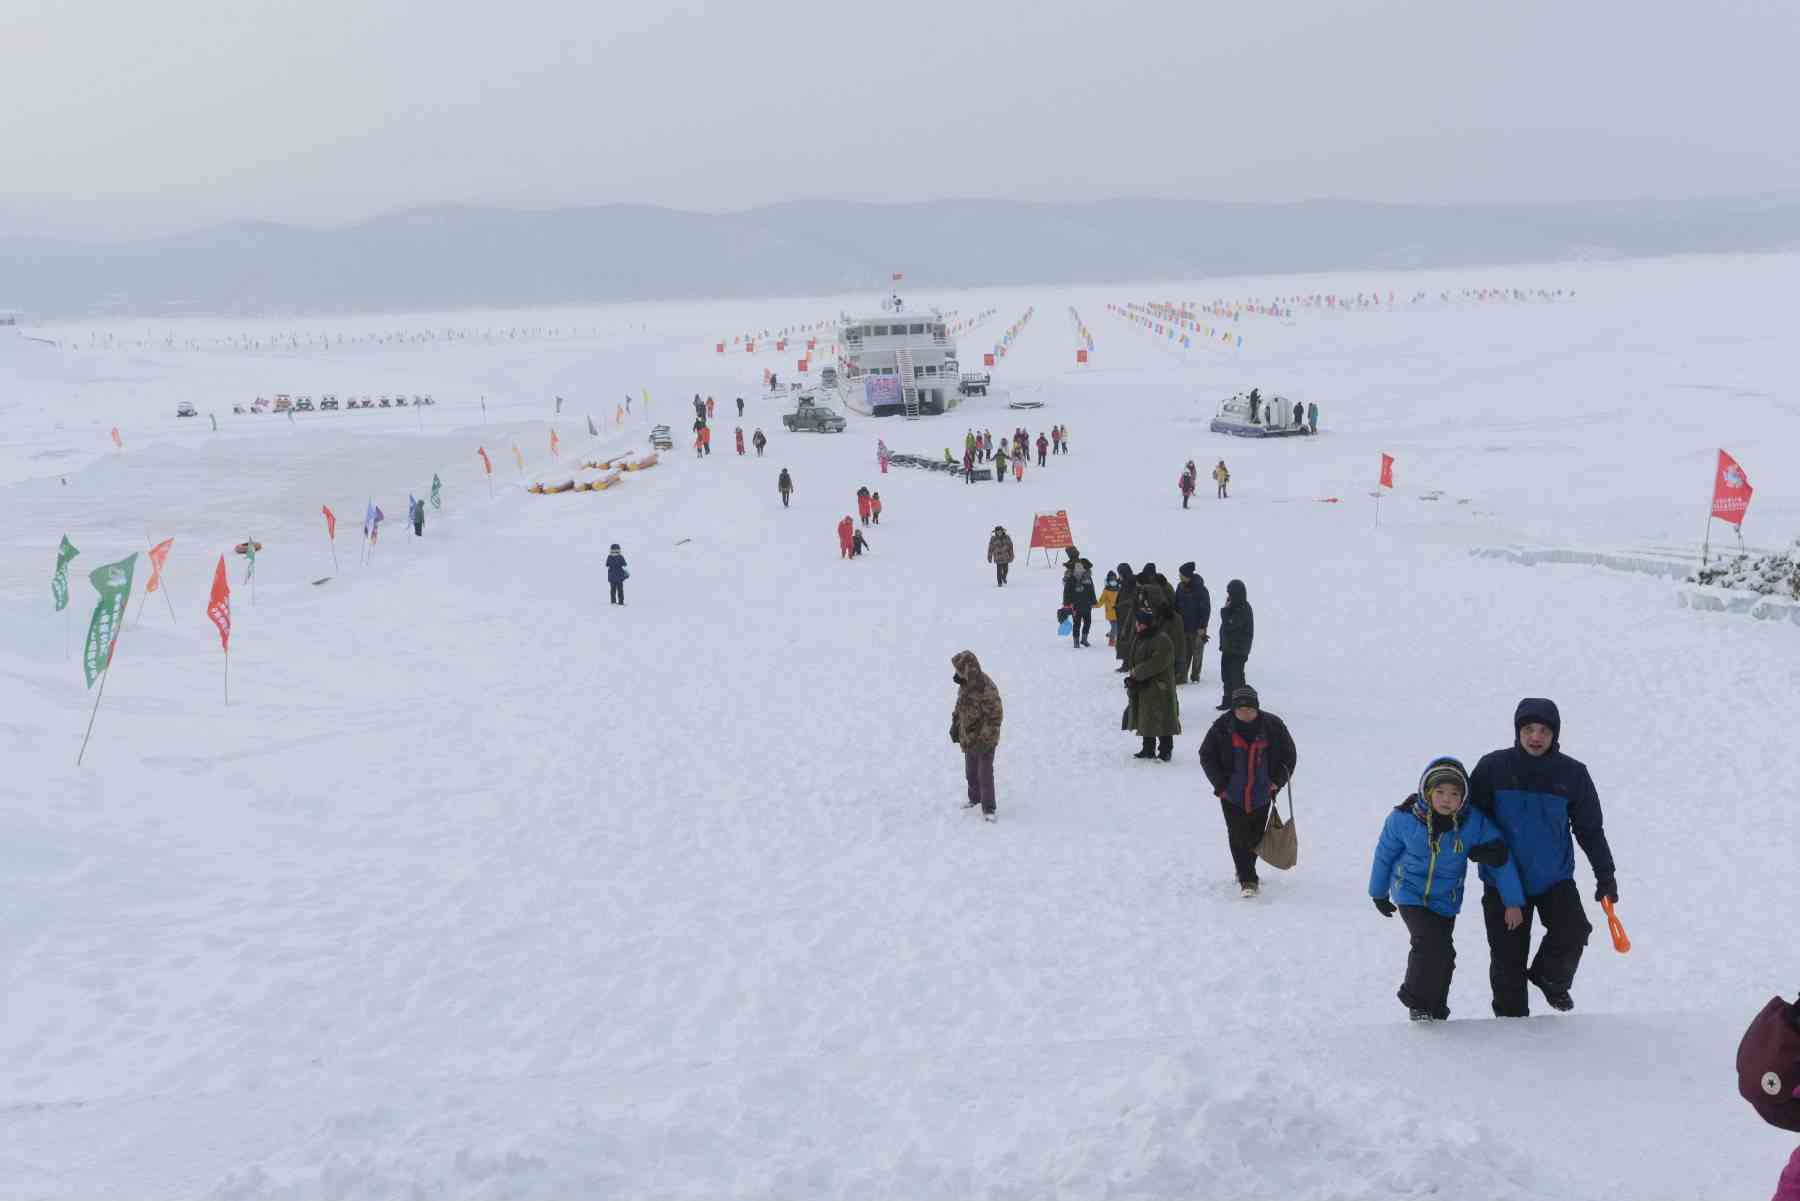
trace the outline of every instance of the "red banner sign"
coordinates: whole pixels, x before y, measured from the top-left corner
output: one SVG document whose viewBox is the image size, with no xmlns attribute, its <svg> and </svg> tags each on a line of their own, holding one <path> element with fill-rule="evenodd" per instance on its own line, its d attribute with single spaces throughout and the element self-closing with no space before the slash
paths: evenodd
<svg viewBox="0 0 1800 1201">
<path fill-rule="evenodd" d="M 1035 514 L 1029 547 L 1033 548 L 1060 549 L 1074 546 L 1066 511 L 1058 511 L 1053 514 Z"/>
<path fill-rule="evenodd" d="M 1754 491 L 1742 469 L 1732 456 L 1720 449 L 1716 470 L 1711 514 L 1740 527 Z"/>
<path fill-rule="evenodd" d="M 992 353 L 984 353 L 983 358 L 983 365 L 990 368 L 995 366 L 995 355 Z"/>
</svg>

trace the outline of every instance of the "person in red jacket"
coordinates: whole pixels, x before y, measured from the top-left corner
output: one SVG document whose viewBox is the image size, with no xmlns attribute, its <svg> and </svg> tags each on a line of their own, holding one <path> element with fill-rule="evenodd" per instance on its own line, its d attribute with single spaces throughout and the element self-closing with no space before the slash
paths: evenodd
<svg viewBox="0 0 1800 1201">
<path fill-rule="evenodd" d="M 866 486 L 858 488 L 857 495 L 857 506 L 861 524 L 866 527 L 869 523 L 871 514 L 871 495 Z"/>
<path fill-rule="evenodd" d="M 1049 441 L 1041 431 L 1036 441 L 1036 445 L 1038 454 L 1038 461 L 1040 466 L 1045 466 L 1049 447 Z"/>
<path fill-rule="evenodd" d="M 700 433 L 702 448 L 705 455 L 710 456 L 710 452 L 711 430 L 710 425 L 703 425 Z"/>
<path fill-rule="evenodd" d="M 745 445 L 744 434 L 740 425 L 735 431 L 736 453 L 742 457 L 745 453 Z"/>
<path fill-rule="evenodd" d="M 879 524 L 882 510 L 882 504 L 879 492 L 874 492 L 871 496 L 870 500 L 871 518 L 873 524 Z"/>
<path fill-rule="evenodd" d="M 841 558 L 849 559 L 855 526 L 851 517 L 847 515 L 837 525 L 838 538 L 840 545 Z"/>
</svg>

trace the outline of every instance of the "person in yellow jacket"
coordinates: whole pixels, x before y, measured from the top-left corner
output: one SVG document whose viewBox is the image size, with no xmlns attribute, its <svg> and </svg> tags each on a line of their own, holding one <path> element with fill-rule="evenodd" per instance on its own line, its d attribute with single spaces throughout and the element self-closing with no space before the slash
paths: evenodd
<svg viewBox="0 0 1800 1201">
<path fill-rule="evenodd" d="M 1116 571 L 1109 571 L 1106 577 L 1105 586 L 1099 597 L 1109 627 L 1107 641 L 1109 646 L 1115 645 L 1118 629 L 1118 616 L 1116 608 L 1118 599 L 1119 581 Z"/>
<path fill-rule="evenodd" d="M 1223 459 L 1221 459 L 1211 474 L 1217 485 L 1217 498 L 1227 498 L 1230 474 Z"/>
</svg>

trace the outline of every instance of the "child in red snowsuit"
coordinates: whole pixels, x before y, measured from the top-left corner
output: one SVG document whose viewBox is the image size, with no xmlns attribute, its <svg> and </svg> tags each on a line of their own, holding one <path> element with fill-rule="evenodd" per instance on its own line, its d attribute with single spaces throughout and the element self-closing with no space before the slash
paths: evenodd
<svg viewBox="0 0 1800 1201">
<path fill-rule="evenodd" d="M 837 527 L 838 538 L 840 545 L 841 558 L 849 558 L 851 553 L 851 546 L 855 527 L 852 518 L 847 515 L 840 521 Z"/>
<path fill-rule="evenodd" d="M 878 491 L 872 494 L 870 501 L 871 519 L 874 524 L 879 524 L 882 508 L 882 504 Z"/>
<path fill-rule="evenodd" d="M 736 448 L 737 454 L 741 456 L 745 454 L 745 442 L 743 433 L 741 426 L 736 428 L 735 434 Z"/>
<path fill-rule="evenodd" d="M 857 496 L 858 513 L 863 525 L 868 525 L 871 513 L 871 498 L 867 490 L 859 489 Z"/>
</svg>

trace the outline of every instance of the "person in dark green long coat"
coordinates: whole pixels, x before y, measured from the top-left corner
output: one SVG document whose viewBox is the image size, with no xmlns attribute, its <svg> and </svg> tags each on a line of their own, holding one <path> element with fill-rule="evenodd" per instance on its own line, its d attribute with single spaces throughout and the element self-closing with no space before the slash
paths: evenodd
<svg viewBox="0 0 1800 1201">
<path fill-rule="evenodd" d="M 1131 669 L 1126 679 L 1128 701 L 1121 727 L 1136 732 L 1142 740 L 1142 747 L 1134 757 L 1169 762 L 1172 756 L 1173 737 L 1181 732 L 1175 677 L 1176 653 L 1166 629 L 1171 617 L 1179 625 L 1179 618 L 1166 604 L 1162 613 L 1140 606 L 1135 614 Z"/>
</svg>

